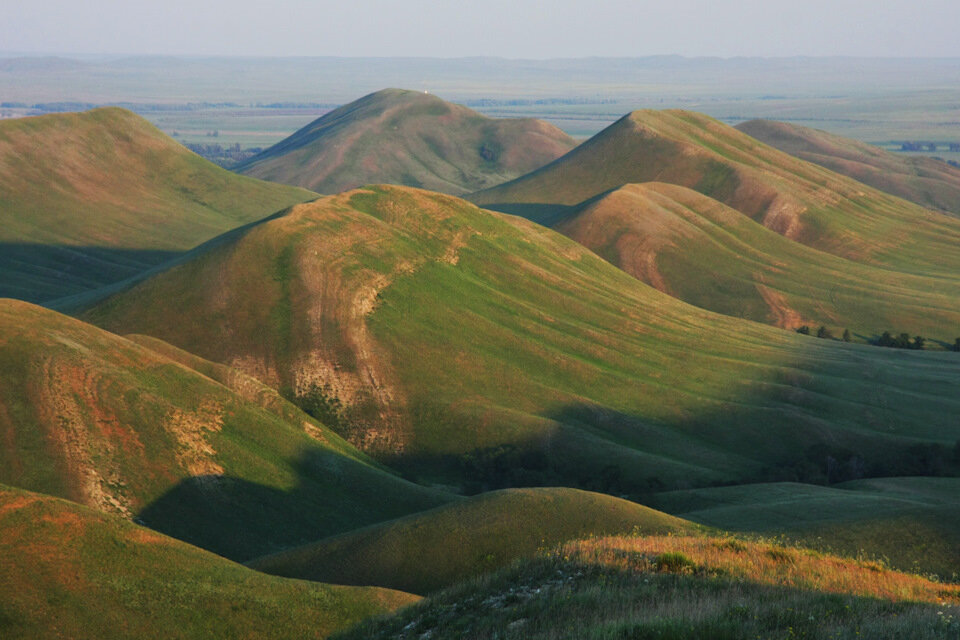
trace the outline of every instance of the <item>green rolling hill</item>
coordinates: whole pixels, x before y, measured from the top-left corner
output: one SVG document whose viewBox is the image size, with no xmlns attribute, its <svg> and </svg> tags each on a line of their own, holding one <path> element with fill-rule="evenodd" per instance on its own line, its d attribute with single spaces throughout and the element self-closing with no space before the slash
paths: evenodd
<svg viewBox="0 0 960 640">
<path fill-rule="evenodd" d="M 426 512 L 379 524 L 249 562 L 248 566 L 270 574 L 343 584 L 386 586 L 414 593 L 425 594 L 501 568 L 519 559 L 535 557 L 540 552 L 568 541 L 598 536 L 635 533 L 647 535 L 688 532 L 696 528 L 690 523 L 625 500 L 602 494 L 566 489 L 511 489 L 487 493 Z"/>
<path fill-rule="evenodd" d="M 932 277 L 902 273 L 841 258 L 786 238 L 725 205 L 686 187 L 661 183 L 630 184 L 573 207 L 552 226 L 633 276 L 684 301 L 725 314 L 790 328 L 827 326 L 837 339 L 849 328 L 852 340 L 870 340 L 889 330 L 897 334 L 903 331 L 940 341 L 928 343 L 928 347 L 952 346 L 960 332 L 960 278 Z"/>
<path fill-rule="evenodd" d="M 0 296 L 43 302 L 87 291 L 124 279 L 155 266 L 219 234 L 316 196 L 306 190 L 263 182 L 236 175 L 198 157 L 135 114 L 118 108 L 103 108 L 81 113 L 67 113 L 0 121 Z"/>
<path fill-rule="evenodd" d="M 191 361 L 204 375 L 157 352 L 66 316 L 23 302 L 3 299 L 0 303 L 0 469 L 0 483 L 62 497 L 102 510 L 137 520 L 160 531 L 231 558 L 241 560 L 441 504 L 453 497 L 406 482 L 380 467 L 328 429 L 254 381 L 212 364 Z"/>
<path fill-rule="evenodd" d="M 864 551 L 870 556 L 886 558 L 889 563 L 906 570 L 917 569 L 949 579 L 960 574 L 960 479 L 941 477 L 900 477 L 850 481 L 828 486 L 791 483 L 771 483 L 667 492 L 656 496 L 652 501 L 655 506 L 699 523 L 732 531 L 786 536 L 813 546 L 822 546 L 851 555 Z"/>
<path fill-rule="evenodd" d="M 419 600 L 416 596 L 378 588 L 343 587 L 266 576 L 189 545 L 121 519 L 67 501 L 0 485 L 0 637 L 12 639 L 191 638 L 324 638 L 369 617 L 381 615 Z"/>
<path fill-rule="evenodd" d="M 803 160 L 817 164 L 880 190 L 929 208 L 954 214 L 960 214 L 960 169 L 935 158 L 914 157 L 887 151 L 875 146 L 819 130 L 792 124 L 767 120 L 751 120 L 737 125 L 737 129 L 766 144 Z"/>
<path fill-rule="evenodd" d="M 954 353 L 906 352 L 820 340 L 698 309 L 646 286 L 560 234 L 518 218 L 481 210 L 460 199 L 408 188 L 382 186 L 350 192 L 301 205 L 86 311 L 83 318 L 114 332 L 146 334 L 241 371 L 325 411 L 328 423 L 355 444 L 420 481 L 451 482 L 471 491 L 509 486 L 562 485 L 640 496 L 663 489 L 800 476 L 812 455 L 819 464 L 838 449 L 860 457 L 866 475 L 896 475 L 913 463 L 914 445 L 948 452 L 958 438 L 960 360 Z"/>
<path fill-rule="evenodd" d="M 548 225 L 567 212 L 570 207 L 629 183 L 662 182 L 687 187 L 733 208 L 787 238 L 849 260 L 903 272 L 953 278 L 960 272 L 960 221 L 923 208 L 767 146 L 744 133 L 699 113 L 671 111 L 634 111 L 556 161 L 517 180 L 473 194 L 469 199 L 478 204 L 523 215 Z"/>
<path fill-rule="evenodd" d="M 426 93 L 396 89 L 386 89 L 366 96 L 332 111 L 240 166 L 237 170 L 250 176 L 303 187 L 322 193 L 336 193 L 370 183 L 387 183 L 421 187 L 446 193 L 461 194 L 495 185 L 525 174 L 559 157 L 575 146 L 575 141 L 555 126 L 533 119 L 493 119 Z"/>
</svg>

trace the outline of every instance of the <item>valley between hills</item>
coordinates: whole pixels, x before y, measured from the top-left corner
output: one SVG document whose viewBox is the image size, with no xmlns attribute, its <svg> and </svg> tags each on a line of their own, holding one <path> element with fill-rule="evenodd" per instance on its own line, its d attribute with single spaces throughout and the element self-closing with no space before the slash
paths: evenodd
<svg viewBox="0 0 960 640">
<path fill-rule="evenodd" d="M 619 638 L 866 637 L 957 638 L 960 617 L 960 170 L 933 159 L 907 159 L 822 131 L 762 120 L 733 127 L 691 110 L 635 110 L 580 144 L 557 127 L 532 119 L 494 119 L 426 93 L 386 89 L 341 106 L 229 172 L 197 156 L 132 112 L 117 108 L 0 120 L 0 636 L 14 638 Z"/>
</svg>

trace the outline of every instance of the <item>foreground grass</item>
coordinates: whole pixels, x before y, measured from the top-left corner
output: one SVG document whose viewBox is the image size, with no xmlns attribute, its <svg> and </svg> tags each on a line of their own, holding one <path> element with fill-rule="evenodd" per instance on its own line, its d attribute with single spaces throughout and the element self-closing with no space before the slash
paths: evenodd
<svg viewBox="0 0 960 640">
<path fill-rule="evenodd" d="M 890 571 L 881 566 L 768 544 L 718 538 L 669 537 L 609 538 L 572 543 L 534 561 L 518 564 L 493 576 L 460 585 L 393 617 L 365 623 L 338 638 L 535 638 L 643 639 L 704 638 L 956 638 L 960 633 L 960 587 L 937 584 L 917 576 Z"/>
<path fill-rule="evenodd" d="M 0 638 L 52 638 L 324 638 L 367 617 L 396 609 L 417 600 L 415 596 L 385 589 L 342 587 L 265 576 L 199 549 L 114 517 L 66 501 L 0 486 Z"/>
</svg>

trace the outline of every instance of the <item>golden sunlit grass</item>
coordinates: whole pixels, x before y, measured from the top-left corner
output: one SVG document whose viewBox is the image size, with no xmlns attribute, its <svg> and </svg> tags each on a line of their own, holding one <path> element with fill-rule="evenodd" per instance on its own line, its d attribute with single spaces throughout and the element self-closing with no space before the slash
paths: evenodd
<svg viewBox="0 0 960 640">
<path fill-rule="evenodd" d="M 721 577 L 760 584 L 795 587 L 807 590 L 901 601 L 960 604 L 960 585 L 941 584 L 916 575 L 890 570 L 877 561 L 864 561 L 823 554 L 811 550 L 768 543 L 694 536 L 652 536 L 648 537 L 616 537 L 574 542 L 564 546 L 561 552 L 564 560 L 636 573 L 664 571 Z"/>
<path fill-rule="evenodd" d="M 575 637 L 590 640 L 711 640 L 808 638 L 817 640 L 871 638 L 956 639 L 960 630 L 960 585 L 945 585 L 914 575 L 889 570 L 877 563 L 838 557 L 769 542 L 702 536 L 608 537 L 569 543 L 499 573 L 459 585 L 391 617 L 363 623 L 342 638 L 519 639 L 556 640 Z"/>
</svg>

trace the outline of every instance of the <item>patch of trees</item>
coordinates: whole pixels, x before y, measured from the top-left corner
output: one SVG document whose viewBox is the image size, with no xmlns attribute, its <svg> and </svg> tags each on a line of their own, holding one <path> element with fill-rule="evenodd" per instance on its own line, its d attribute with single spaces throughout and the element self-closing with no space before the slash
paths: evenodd
<svg viewBox="0 0 960 640">
<path fill-rule="evenodd" d="M 952 447 L 936 443 L 919 443 L 894 451 L 877 452 L 870 454 L 824 444 L 813 445 L 797 458 L 789 459 L 778 465 L 766 468 L 760 474 L 758 481 L 765 482 L 784 481 L 828 485 L 867 478 L 909 476 L 960 477 L 960 439 Z"/>
<path fill-rule="evenodd" d="M 822 339 L 836 339 L 833 333 L 826 326 L 822 325 L 815 332 L 816 337 Z M 811 335 L 811 329 L 808 325 L 804 325 L 796 329 L 796 332 L 803 335 Z M 852 336 L 849 330 L 845 329 L 842 335 L 842 340 L 845 342 L 852 342 Z"/>
<path fill-rule="evenodd" d="M 918 350 L 923 350 L 925 345 L 926 341 L 922 336 L 914 336 L 913 338 L 907 333 L 902 333 L 895 337 L 889 331 L 885 331 L 874 343 L 878 346 L 892 348 Z"/>
<path fill-rule="evenodd" d="M 429 469 L 431 475 L 438 474 L 442 477 L 455 478 L 464 494 L 473 495 L 489 491 L 517 487 L 544 487 L 561 486 L 616 495 L 646 496 L 669 488 L 659 479 L 653 476 L 642 478 L 627 478 L 619 466 L 611 464 L 598 468 L 592 465 L 584 468 L 572 468 L 568 462 L 561 461 L 536 447 L 507 444 L 481 449 L 458 455 L 447 454 L 422 458 L 412 454 L 385 461 L 408 479 L 416 480 L 423 469 Z"/>
<path fill-rule="evenodd" d="M 189 143 L 184 146 L 202 157 L 223 167 L 230 168 L 239 164 L 247 160 L 262 151 L 262 147 L 242 148 L 238 142 L 232 145 Z"/>
</svg>

